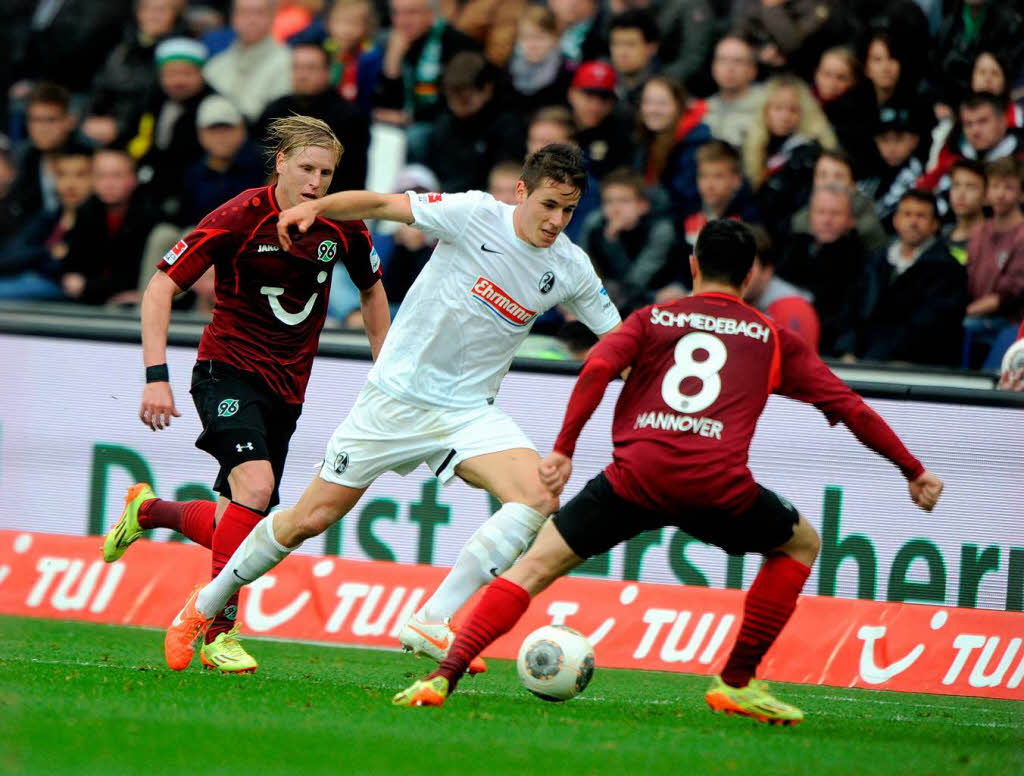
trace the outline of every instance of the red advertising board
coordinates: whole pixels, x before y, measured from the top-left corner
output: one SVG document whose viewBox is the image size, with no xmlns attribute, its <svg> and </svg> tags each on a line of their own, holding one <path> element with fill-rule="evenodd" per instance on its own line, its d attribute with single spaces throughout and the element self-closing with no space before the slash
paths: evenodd
<svg viewBox="0 0 1024 776">
<path fill-rule="evenodd" d="M 787 629 L 766 657 L 759 672 L 765 679 L 839 686 L 1018 699 L 1024 698 L 1024 613 L 803 596 Z M 543 624 L 563 622 L 589 635 L 601 666 L 711 674 L 720 671 L 738 629 L 744 595 L 741 591 L 567 577 L 536 598 L 518 627 L 491 646 L 484 656 L 513 658 L 524 635 Z M 193 585 L 209 578 L 209 553 L 197 546 L 139 541 L 119 562 L 107 565 L 100 560 L 99 538 L 0 531 L 0 613 L 162 627 L 170 623 Z M 395 648 L 397 630 L 443 578 L 445 568 L 294 555 L 242 592 L 243 632 L 259 636 Z"/>
</svg>

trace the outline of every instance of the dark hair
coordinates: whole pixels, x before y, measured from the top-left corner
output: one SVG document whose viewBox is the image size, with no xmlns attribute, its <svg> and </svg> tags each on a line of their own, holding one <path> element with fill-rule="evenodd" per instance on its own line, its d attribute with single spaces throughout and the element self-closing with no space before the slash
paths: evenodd
<svg viewBox="0 0 1024 776">
<path fill-rule="evenodd" d="M 849 154 L 840 149 L 822 149 L 815 160 L 815 165 L 819 161 L 824 158 L 830 159 L 847 167 L 853 175 L 853 161 Z"/>
<path fill-rule="evenodd" d="M 724 162 L 729 164 L 737 175 L 742 176 L 742 167 L 740 155 L 737 149 L 729 143 L 721 140 L 709 140 L 696 151 L 696 159 L 698 167 L 703 164 Z"/>
<path fill-rule="evenodd" d="M 775 266 L 775 256 L 773 242 L 768 232 L 763 226 L 756 224 L 747 224 L 747 225 L 754 237 L 757 253 L 757 257 L 760 259 L 762 266 Z"/>
<path fill-rule="evenodd" d="M 58 84 L 47 82 L 38 82 L 32 89 L 27 98 L 27 105 L 43 104 L 58 105 L 65 113 L 69 110 L 70 102 L 70 93 L 66 88 Z"/>
<path fill-rule="evenodd" d="M 631 8 L 612 17 L 609 26 L 609 34 L 616 29 L 638 29 L 647 43 L 659 43 L 660 35 L 656 21 L 650 12 L 642 8 Z"/>
<path fill-rule="evenodd" d="M 741 286 L 752 266 L 757 250 L 755 238 L 749 227 L 741 222 L 731 219 L 717 219 L 708 222 L 702 229 L 697 238 L 694 252 L 702 274 L 708 280 L 723 282 L 736 287 Z"/>
<path fill-rule="evenodd" d="M 600 188 L 602 192 L 609 186 L 617 185 L 631 188 L 639 199 L 647 200 L 648 196 L 646 182 L 643 175 L 634 169 L 629 167 L 620 167 L 606 174 L 600 183 Z"/>
<path fill-rule="evenodd" d="M 978 160 L 962 157 L 955 160 L 949 171 L 950 178 L 958 170 L 963 170 L 971 173 L 978 177 L 982 178 L 983 182 L 987 183 L 988 176 L 984 164 Z"/>
<path fill-rule="evenodd" d="M 91 159 L 94 154 L 94 147 L 76 138 L 72 137 L 60 147 L 51 153 L 51 158 L 56 162 L 64 158 L 75 157 L 87 157 Z"/>
<path fill-rule="evenodd" d="M 552 143 L 527 156 L 521 176 L 528 194 L 532 192 L 542 184 L 545 179 L 550 179 L 557 183 L 571 186 L 580 192 L 581 197 L 587 190 L 587 174 L 584 167 L 584 157 L 579 147 L 565 143 Z"/>
<path fill-rule="evenodd" d="M 302 41 L 294 44 L 291 48 L 293 52 L 301 48 L 311 48 L 317 50 L 321 55 L 323 59 L 324 68 L 330 68 L 332 60 L 332 54 L 325 46 L 314 41 Z"/>
<path fill-rule="evenodd" d="M 470 51 L 465 51 L 457 54 L 453 57 L 445 69 L 442 78 L 442 87 L 445 92 L 456 92 L 467 89 L 480 89 L 490 83 L 494 83 L 494 75 L 490 66 L 482 54 Z"/>
<path fill-rule="evenodd" d="M 965 109 L 974 110 L 986 105 L 990 106 L 997 115 L 1001 115 L 1006 108 L 1006 100 L 1001 96 L 986 92 L 971 92 L 960 102 L 959 109 Z"/>
<path fill-rule="evenodd" d="M 929 205 L 932 211 L 933 217 L 936 221 L 939 217 L 939 213 L 937 201 L 935 195 L 931 192 L 927 190 L 919 188 L 915 188 L 907 191 L 901 196 L 898 205 L 902 205 L 904 201 L 912 200 Z"/>
</svg>

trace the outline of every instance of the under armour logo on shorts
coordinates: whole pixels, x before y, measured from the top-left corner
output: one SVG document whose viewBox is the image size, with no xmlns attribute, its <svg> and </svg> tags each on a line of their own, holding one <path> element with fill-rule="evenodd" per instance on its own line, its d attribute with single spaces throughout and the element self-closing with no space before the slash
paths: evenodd
<svg viewBox="0 0 1024 776">
<path fill-rule="evenodd" d="M 251 451 L 254 449 L 251 442 L 248 442 L 244 444 L 236 444 L 236 449 L 238 453 L 244 452 L 242 450 L 247 450 Z"/>
</svg>

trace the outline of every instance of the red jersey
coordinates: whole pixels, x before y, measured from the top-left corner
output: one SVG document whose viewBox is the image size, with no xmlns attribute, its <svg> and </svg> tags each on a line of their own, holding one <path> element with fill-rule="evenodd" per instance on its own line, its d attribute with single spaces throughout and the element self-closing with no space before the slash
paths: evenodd
<svg viewBox="0 0 1024 776">
<path fill-rule="evenodd" d="M 757 496 L 757 485 L 748 467 L 749 446 L 768 397 L 773 392 L 811 403 L 823 411 L 832 424 L 843 420 L 862 442 L 891 459 L 911 480 L 925 471 L 881 418 L 825 366 L 796 333 L 775 326 L 770 319 L 730 294 L 706 293 L 662 305 L 648 306 L 629 315 L 620 329 L 605 337 L 594 347 L 575 389 L 555 449 L 571 456 L 580 430 L 599 402 L 608 381 L 628 367 L 632 368 L 615 408 L 612 428 L 613 462 L 604 470 L 617 495 L 648 508 L 672 515 L 689 508 L 716 508 L 736 513 L 746 510 Z"/>
<path fill-rule="evenodd" d="M 197 357 L 220 361 L 258 376 L 287 403 L 302 403 L 326 311 L 334 263 L 342 261 L 356 286 L 364 290 L 374 285 L 381 276 L 379 260 L 363 221 L 338 222 L 320 217 L 286 254 L 279 242 L 277 232 L 278 209 L 272 186 L 247 190 L 205 217 L 195 230 L 183 238 L 157 264 L 181 289 L 188 289 L 211 265 L 215 267 L 216 300 L 211 323 L 204 329 Z"/>
</svg>

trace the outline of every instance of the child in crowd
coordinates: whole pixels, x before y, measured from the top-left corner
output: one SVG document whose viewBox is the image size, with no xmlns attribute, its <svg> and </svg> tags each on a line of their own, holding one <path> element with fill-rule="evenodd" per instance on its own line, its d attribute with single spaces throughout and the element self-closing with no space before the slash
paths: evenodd
<svg viewBox="0 0 1024 776">
<path fill-rule="evenodd" d="M 984 209 L 987 180 L 984 166 L 976 160 L 961 159 L 954 162 L 951 169 L 950 208 L 956 220 L 942 231 L 951 253 L 961 265 L 966 265 L 968 256 L 967 251 L 968 243 L 985 223 Z"/>
<path fill-rule="evenodd" d="M 86 254 L 95 240 L 82 229 L 76 229 L 79 210 L 92 194 L 92 150 L 76 142 L 69 142 L 59 151 L 52 153 L 52 163 L 59 209 L 40 211 L 5 244 L 0 253 L 0 300 L 59 300 L 63 298 L 62 277 L 65 272 L 63 262 L 71 252 Z"/>
<path fill-rule="evenodd" d="M 886 108 L 881 111 L 874 135 L 878 155 L 873 171 L 861 181 L 860 190 L 875 201 L 875 214 L 889 234 L 893 232 L 892 218 L 899 203 L 905 193 L 914 188 L 923 171 L 923 165 L 916 153 L 921 137 L 921 133 L 907 109 Z"/>
<path fill-rule="evenodd" d="M 675 241 L 675 230 L 670 218 L 651 216 L 651 207 L 643 176 L 630 168 L 620 168 L 608 174 L 601 183 L 601 209 L 588 216 L 578 244 L 588 253 L 612 300 L 621 309 L 632 309 L 646 303 L 650 290 L 674 279 L 678 262 L 669 262 Z"/>
<path fill-rule="evenodd" d="M 516 205 L 516 184 L 520 178 L 522 169 L 522 163 L 517 161 L 505 161 L 499 163 L 492 168 L 488 177 L 488 193 L 501 203 Z"/>
<path fill-rule="evenodd" d="M 759 214 L 750 189 L 742 177 L 740 157 L 736 149 L 724 141 L 712 140 L 701 146 L 696 155 L 697 165 L 697 188 L 701 198 L 701 208 L 686 215 L 683 221 L 683 228 L 686 242 L 692 248 L 700 231 L 708 221 L 720 218 L 732 218 L 751 223 L 759 222 Z"/>
<path fill-rule="evenodd" d="M 508 65 L 518 109 L 528 114 L 546 106 L 565 104 L 572 75 L 567 62 L 559 47 L 559 36 L 556 18 L 546 6 L 529 5 L 520 18 L 516 43 Z"/>
</svg>

